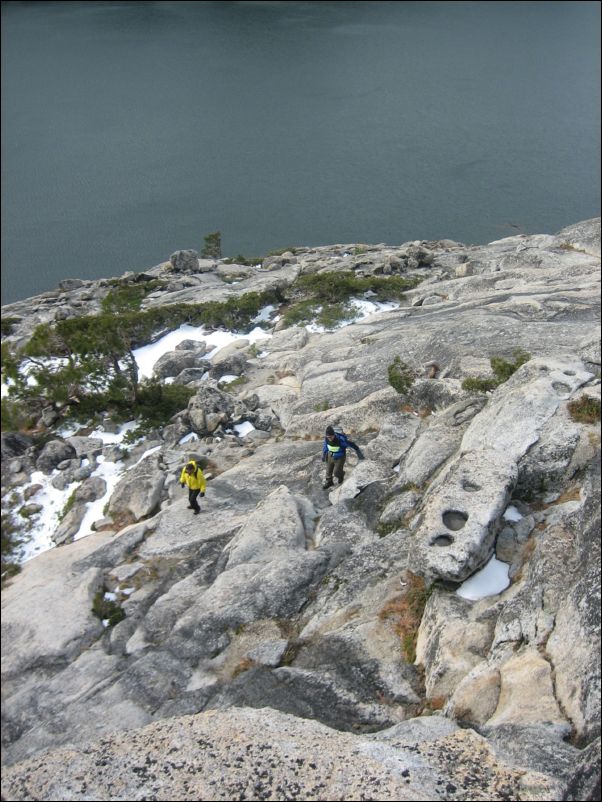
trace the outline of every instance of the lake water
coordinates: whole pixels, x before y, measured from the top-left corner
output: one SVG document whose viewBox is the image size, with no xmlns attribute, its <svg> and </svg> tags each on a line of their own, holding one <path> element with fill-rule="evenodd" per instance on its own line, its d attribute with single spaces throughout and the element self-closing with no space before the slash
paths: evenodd
<svg viewBox="0 0 602 802">
<path fill-rule="evenodd" d="M 224 255 L 258 256 L 279 247 L 357 242 L 397 244 L 412 239 L 450 238 L 480 244 L 518 232 L 550 232 L 600 213 L 599 107 L 600 4 L 596 2 L 137 2 L 2 3 L 2 300 L 4 304 L 52 288 L 65 277 L 98 278 L 154 266 L 179 248 L 202 248 L 204 234 L 220 229 Z"/>
</svg>

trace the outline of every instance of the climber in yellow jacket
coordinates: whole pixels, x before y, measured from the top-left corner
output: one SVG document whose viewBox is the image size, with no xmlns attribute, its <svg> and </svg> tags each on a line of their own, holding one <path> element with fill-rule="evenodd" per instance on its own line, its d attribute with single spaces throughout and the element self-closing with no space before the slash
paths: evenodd
<svg viewBox="0 0 602 802">
<path fill-rule="evenodd" d="M 186 464 L 182 470 L 180 478 L 180 483 L 183 489 L 185 485 L 189 487 L 189 504 L 188 508 L 194 510 L 195 515 L 200 514 L 200 507 L 197 500 L 198 495 L 204 498 L 206 487 L 206 481 L 202 470 L 195 461 L 191 461 Z"/>
</svg>

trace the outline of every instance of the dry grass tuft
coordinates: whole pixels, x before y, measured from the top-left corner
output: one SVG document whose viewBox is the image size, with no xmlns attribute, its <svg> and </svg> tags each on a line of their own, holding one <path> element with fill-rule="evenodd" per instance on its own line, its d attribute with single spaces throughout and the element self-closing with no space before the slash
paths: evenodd
<svg viewBox="0 0 602 802">
<path fill-rule="evenodd" d="M 425 586 L 424 579 L 406 570 L 403 578 L 406 583 L 406 587 L 402 593 L 389 600 L 383 607 L 379 613 L 379 620 L 388 622 L 400 637 L 403 654 L 409 663 L 413 663 L 416 658 L 416 644 L 418 631 L 430 592 Z"/>
</svg>

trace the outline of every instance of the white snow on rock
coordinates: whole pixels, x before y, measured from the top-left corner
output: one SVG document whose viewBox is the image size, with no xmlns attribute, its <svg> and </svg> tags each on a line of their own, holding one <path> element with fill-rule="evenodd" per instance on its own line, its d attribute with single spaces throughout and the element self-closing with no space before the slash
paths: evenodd
<svg viewBox="0 0 602 802">
<path fill-rule="evenodd" d="M 251 332 L 243 334 L 226 331 L 217 331 L 206 334 L 204 326 L 195 327 L 188 324 L 183 324 L 177 329 L 165 335 L 156 342 L 134 350 L 133 352 L 138 368 L 140 378 L 150 378 L 153 374 L 153 368 L 158 359 L 166 353 L 173 351 L 180 342 L 187 339 L 205 342 L 208 346 L 213 346 L 213 350 L 206 354 L 204 358 L 209 359 L 220 349 L 243 336 L 252 343 L 271 337 L 269 333 L 259 327 L 254 328 Z"/>
<path fill-rule="evenodd" d="M 350 299 L 351 306 L 355 308 L 358 314 L 350 318 L 342 320 L 336 325 L 329 329 L 314 322 L 306 325 L 305 328 L 312 333 L 323 333 L 344 327 L 351 324 L 361 321 L 370 316 L 379 312 L 390 311 L 399 308 L 399 304 L 394 302 L 376 302 L 363 299 Z M 316 310 L 316 316 L 321 312 L 322 306 Z"/>
<path fill-rule="evenodd" d="M 521 520 L 523 517 L 516 507 L 510 505 L 506 510 L 503 516 L 505 520 L 511 522 L 515 522 Z"/>
<path fill-rule="evenodd" d="M 31 519 L 32 525 L 27 534 L 27 539 L 19 549 L 19 562 L 25 562 L 56 546 L 51 536 L 60 522 L 60 516 L 71 493 L 79 486 L 79 482 L 70 483 L 64 490 L 58 490 L 52 486 L 51 481 L 59 472 L 57 468 L 51 475 L 47 475 L 40 471 L 36 471 L 31 474 L 31 483 L 27 486 L 39 485 L 43 486 L 27 502 L 41 505 L 43 509 L 39 514 Z"/>
<path fill-rule="evenodd" d="M 508 587 L 510 583 L 509 576 L 509 565 L 498 560 L 493 556 L 485 567 L 463 582 L 456 592 L 459 596 L 471 600 L 475 600 L 499 594 Z"/>
<path fill-rule="evenodd" d="M 107 432 L 102 427 L 90 433 L 89 437 L 101 439 L 104 445 L 109 445 L 122 443 L 122 442 L 126 433 L 136 428 L 138 423 L 135 419 L 122 425 L 117 432 Z"/>
<path fill-rule="evenodd" d="M 243 423 L 235 425 L 234 428 L 239 437 L 244 437 L 250 432 L 255 430 L 255 427 L 248 421 L 243 422 Z"/>
<path fill-rule="evenodd" d="M 179 444 L 184 444 L 189 442 L 198 441 L 200 437 L 194 432 L 192 432 L 187 435 L 183 437 L 179 440 Z"/>
<path fill-rule="evenodd" d="M 74 536 L 73 541 L 78 540 L 92 533 L 92 524 L 104 516 L 103 510 L 105 506 L 109 501 L 114 489 L 125 470 L 123 463 L 106 461 L 103 456 L 98 457 L 99 466 L 92 476 L 104 478 L 107 486 L 105 494 L 100 498 L 92 502 L 88 502 L 86 513 L 83 519 L 79 530 Z"/>
</svg>

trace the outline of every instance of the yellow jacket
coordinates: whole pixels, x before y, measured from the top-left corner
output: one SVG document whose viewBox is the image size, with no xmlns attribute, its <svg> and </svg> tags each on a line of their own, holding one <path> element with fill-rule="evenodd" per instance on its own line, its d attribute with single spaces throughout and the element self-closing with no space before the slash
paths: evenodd
<svg viewBox="0 0 602 802">
<path fill-rule="evenodd" d="M 206 481 L 202 469 L 192 460 L 189 464 L 193 464 L 195 471 L 189 475 L 186 470 L 186 465 L 182 470 L 180 478 L 180 484 L 186 484 L 190 489 L 199 490 L 204 493 L 206 489 Z"/>
</svg>

